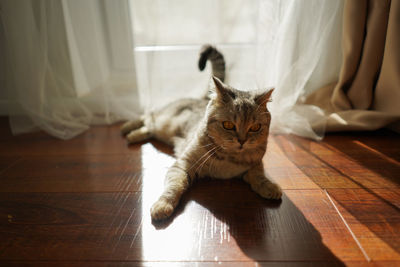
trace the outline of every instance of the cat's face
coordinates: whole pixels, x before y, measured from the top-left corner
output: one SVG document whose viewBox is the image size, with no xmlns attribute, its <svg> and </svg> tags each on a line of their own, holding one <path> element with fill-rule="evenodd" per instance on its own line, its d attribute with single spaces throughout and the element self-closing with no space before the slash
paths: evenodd
<svg viewBox="0 0 400 267">
<path fill-rule="evenodd" d="M 238 153 L 258 148 L 265 149 L 267 142 L 271 117 L 267 109 L 266 104 L 270 99 L 272 90 L 260 93 L 240 91 L 227 86 L 215 78 L 216 91 L 208 106 L 207 111 L 208 118 L 207 127 L 208 135 L 212 138 L 214 142 L 224 150 L 228 152 Z"/>
</svg>

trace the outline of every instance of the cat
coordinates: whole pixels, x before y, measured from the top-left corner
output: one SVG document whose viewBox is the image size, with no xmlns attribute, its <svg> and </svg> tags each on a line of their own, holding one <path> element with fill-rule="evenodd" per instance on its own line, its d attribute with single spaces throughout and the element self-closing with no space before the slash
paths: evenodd
<svg viewBox="0 0 400 267">
<path fill-rule="evenodd" d="M 212 91 L 211 95 L 207 95 L 201 99 L 180 99 L 156 111 L 144 115 L 138 120 L 128 121 L 121 127 L 121 131 L 126 137 L 128 143 L 140 142 L 151 138 L 155 138 L 174 147 L 175 161 L 166 174 L 164 192 L 152 206 L 150 211 L 152 220 L 161 220 L 170 217 L 173 213 L 183 193 L 188 189 L 195 179 L 206 177 L 225 179 L 240 177 L 245 181 L 250 184 L 251 188 L 261 196 L 268 199 L 280 199 L 282 195 L 282 189 L 265 176 L 262 159 L 266 151 L 271 117 L 266 105 L 270 100 L 273 89 L 261 91 L 241 91 L 227 85 L 223 82 L 225 75 L 225 62 L 222 54 L 213 46 L 207 45 L 200 51 L 199 68 L 203 70 L 208 59 L 212 64 L 213 80 L 215 87 Z"/>
</svg>

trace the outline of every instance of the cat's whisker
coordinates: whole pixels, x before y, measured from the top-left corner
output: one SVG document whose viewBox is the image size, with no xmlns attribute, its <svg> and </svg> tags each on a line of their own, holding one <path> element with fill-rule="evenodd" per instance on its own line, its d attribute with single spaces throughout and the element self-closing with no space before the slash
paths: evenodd
<svg viewBox="0 0 400 267">
<path fill-rule="evenodd" d="M 209 164 L 208 173 L 211 173 L 211 167 L 215 161 L 216 160 L 211 160 Z"/>
<path fill-rule="evenodd" d="M 207 144 L 203 146 L 198 146 L 201 148 L 206 147 L 214 144 L 212 143 L 208 143 L 210 144 Z"/>
<path fill-rule="evenodd" d="M 214 150 L 203 162 L 199 165 L 195 172 L 196 173 L 198 172 L 196 171 L 201 171 L 202 168 L 209 158 L 214 155 L 217 151 L 218 150 Z"/>
<path fill-rule="evenodd" d="M 217 145 L 216 147 L 214 147 L 209 150 L 202 155 L 188 170 L 189 171 L 194 167 L 195 167 L 198 162 L 199 162 L 204 158 L 211 153 L 211 154 L 217 149 L 218 149 Z"/>
<path fill-rule="evenodd" d="M 220 144 L 220 147 L 225 150 L 228 148 L 225 146 L 225 142 L 222 144 Z"/>
<path fill-rule="evenodd" d="M 221 144 L 217 145 L 223 149 L 226 149 L 226 146 L 225 148 L 223 144 Z M 213 138 L 208 134 L 206 135 L 211 138 Z M 225 142 L 227 141 L 223 141 L 221 142 Z M 214 145 L 215 145 L 215 144 L 214 143 Z"/>
</svg>

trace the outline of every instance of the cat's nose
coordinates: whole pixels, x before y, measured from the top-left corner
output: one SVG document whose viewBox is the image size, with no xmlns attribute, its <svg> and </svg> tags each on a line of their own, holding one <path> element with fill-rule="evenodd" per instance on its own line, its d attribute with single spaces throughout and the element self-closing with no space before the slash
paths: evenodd
<svg viewBox="0 0 400 267">
<path fill-rule="evenodd" d="M 242 147 L 243 145 L 246 141 L 246 139 L 241 140 L 243 139 L 238 139 L 238 141 L 241 145 Z"/>
</svg>

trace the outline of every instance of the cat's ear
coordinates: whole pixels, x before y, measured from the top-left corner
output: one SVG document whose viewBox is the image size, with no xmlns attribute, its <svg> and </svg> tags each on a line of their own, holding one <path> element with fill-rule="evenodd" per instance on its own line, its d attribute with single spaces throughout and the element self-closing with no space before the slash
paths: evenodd
<svg viewBox="0 0 400 267">
<path fill-rule="evenodd" d="M 271 96 L 274 90 L 274 88 L 270 89 L 261 93 L 258 93 L 255 98 L 256 103 L 261 106 L 265 108 L 267 103 L 272 101 L 272 100 Z"/>
<path fill-rule="evenodd" d="M 236 97 L 234 93 L 234 92 L 219 79 L 217 77 L 213 76 L 213 80 L 216 87 L 215 90 L 217 97 L 217 99 L 225 103 L 230 101 Z"/>
</svg>

